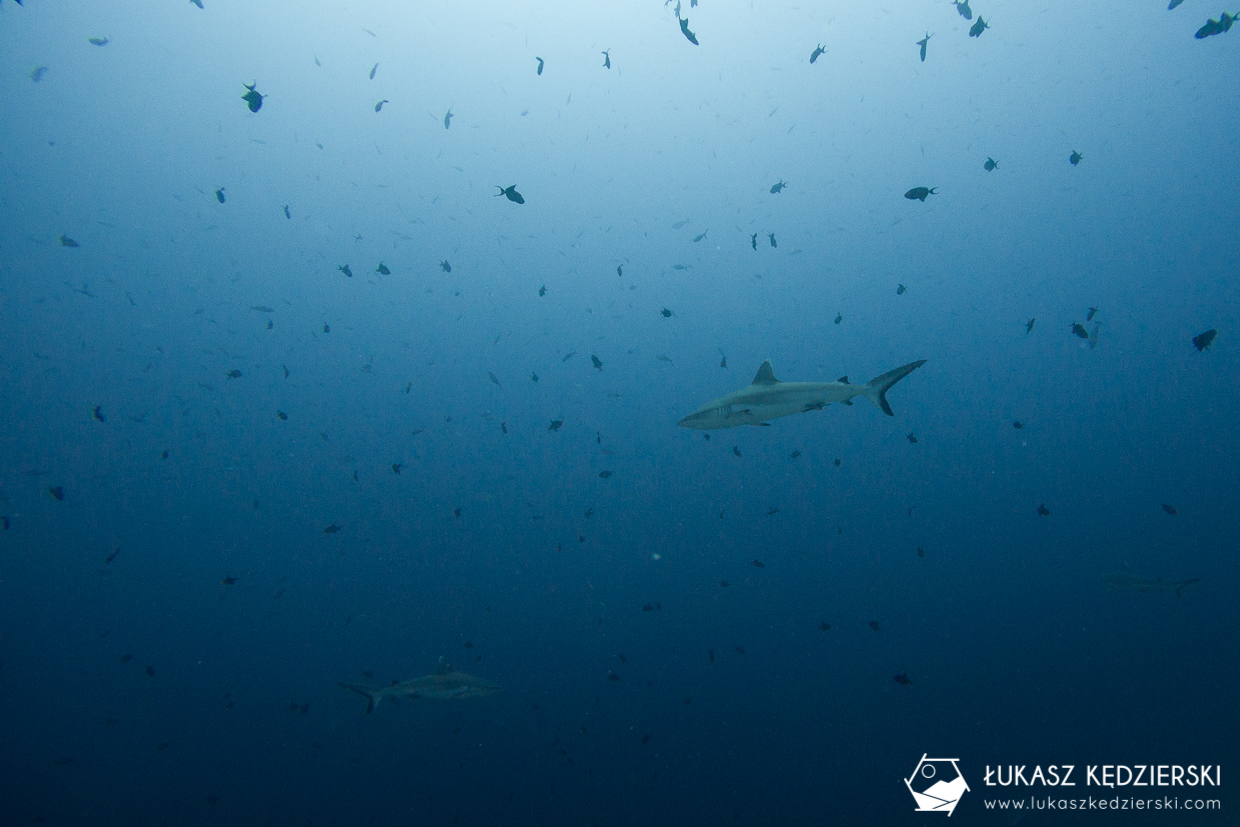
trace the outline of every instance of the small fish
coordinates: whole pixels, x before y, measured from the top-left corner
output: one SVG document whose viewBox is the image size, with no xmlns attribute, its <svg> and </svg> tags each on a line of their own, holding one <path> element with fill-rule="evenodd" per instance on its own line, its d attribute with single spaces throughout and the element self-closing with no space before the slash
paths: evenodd
<svg viewBox="0 0 1240 827">
<path fill-rule="evenodd" d="M 880 631 L 880 626 L 879 621 L 871 621 L 867 623 L 871 629 L 876 632 Z"/>
<path fill-rule="evenodd" d="M 957 6 L 958 13 L 967 20 L 972 20 L 972 11 L 967 0 L 952 0 L 953 5 Z"/>
<path fill-rule="evenodd" d="M 900 283 L 897 288 L 897 295 L 901 295 L 905 292 L 907 288 L 904 284 Z"/>
<path fill-rule="evenodd" d="M 772 516 L 775 514 L 779 513 L 780 509 L 779 508 L 771 507 L 766 514 L 768 516 Z"/>
<path fill-rule="evenodd" d="M 765 564 L 758 560 L 759 559 L 755 559 L 751 562 L 751 566 L 759 568 L 765 568 Z"/>
<path fill-rule="evenodd" d="M 546 293 L 546 288 L 545 284 L 539 288 L 538 293 L 539 297 L 544 297 Z"/>
<path fill-rule="evenodd" d="M 726 356 L 722 356 L 719 367 L 722 368 L 726 369 L 727 365 Z"/>
<path fill-rule="evenodd" d="M 691 268 L 691 265 L 676 264 L 672 266 L 674 270 L 683 271 Z"/>
<path fill-rule="evenodd" d="M 109 43 L 109 39 L 106 37 L 98 38 L 100 37 L 92 37 L 87 40 L 90 44 L 101 47 L 105 46 Z"/>
<path fill-rule="evenodd" d="M 291 219 L 291 214 L 290 209 L 288 203 L 283 206 L 283 211 L 287 219 Z"/>
<path fill-rule="evenodd" d="M 227 576 L 220 581 L 221 585 L 225 585 L 227 586 L 236 584 L 238 578 L 230 576 Z"/>
<path fill-rule="evenodd" d="M 1204 351 L 1213 341 L 1217 334 L 1217 329 L 1210 329 L 1192 338 L 1192 342 L 1198 351 Z"/>
<path fill-rule="evenodd" d="M 229 379 L 239 378 L 243 375 L 241 371 L 236 369 L 232 369 L 227 372 L 225 376 Z"/>
<path fill-rule="evenodd" d="M 33 83 L 39 83 L 44 75 L 48 71 L 48 67 L 44 66 L 38 66 L 31 70 L 28 76 Z"/>
<path fill-rule="evenodd" d="M 905 686 L 911 686 L 913 682 L 911 680 L 907 675 L 907 672 L 903 672 L 894 676 L 893 680 L 899 684 Z"/>
<path fill-rule="evenodd" d="M 616 269 L 616 270 L 618 277 L 623 277 L 622 265 L 618 265 Z"/>
<path fill-rule="evenodd" d="M 984 169 L 988 172 L 990 172 L 997 168 L 997 162 L 992 158 L 988 157 L 987 161 L 984 164 Z"/>
<path fill-rule="evenodd" d="M 1071 154 L 1069 160 L 1071 165 L 1077 166 L 1083 158 L 1083 155 L 1077 151 L 1074 150 Z"/>
<path fill-rule="evenodd" d="M 916 41 L 920 48 L 920 58 L 921 62 L 925 62 L 927 49 L 928 41 L 932 35 L 928 32 L 922 40 Z"/>
<path fill-rule="evenodd" d="M 1172 10 L 1182 3 L 1184 0 L 1171 0 L 1167 8 L 1168 10 Z"/>
<path fill-rule="evenodd" d="M 1027 334 L 1032 330 L 1034 326 L 1036 321 L 1036 317 L 1030 317 L 1026 324 L 1026 330 Z"/>
<path fill-rule="evenodd" d="M 377 70 L 378 62 L 372 68 L 369 73 L 369 79 L 372 80 L 374 79 Z"/>
<path fill-rule="evenodd" d="M 651 602 L 643 605 L 642 609 L 644 612 L 661 611 L 661 603 L 655 602 Z"/>
<path fill-rule="evenodd" d="M 708 229 L 697 236 L 693 239 L 694 244 L 695 243 L 699 242 L 707 237 Z"/>
<path fill-rule="evenodd" d="M 501 382 L 492 371 L 488 371 L 488 377 L 492 383 L 498 386 L 502 386 Z"/>
<path fill-rule="evenodd" d="M 553 432 L 560 430 L 563 424 L 563 419 L 557 420 L 551 420 L 547 430 Z"/>
<path fill-rule="evenodd" d="M 599 472 L 598 476 L 603 479 L 609 478 L 613 473 L 609 470 L 605 470 L 600 472 Z"/>
<path fill-rule="evenodd" d="M 64 501 L 64 495 L 63 486 L 55 486 L 46 489 L 48 494 L 58 501 Z"/>
<path fill-rule="evenodd" d="M 979 37 L 982 32 L 990 27 L 979 14 L 977 21 L 973 24 L 968 33 L 970 37 Z"/>
<path fill-rule="evenodd" d="M 594 514 L 594 510 L 592 507 L 587 509 L 584 513 L 584 518 L 588 519 Z"/>
<path fill-rule="evenodd" d="M 673 311 L 672 311 L 666 307 L 662 309 L 661 314 L 665 318 L 669 318 L 674 315 Z"/>
<path fill-rule="evenodd" d="M 448 260 L 440 260 L 439 265 L 443 271 L 447 273 L 452 273 L 452 268 Z"/>
<path fill-rule="evenodd" d="M 809 60 L 810 64 L 814 64 L 819 57 L 827 51 L 820 43 L 812 53 Z"/>
<path fill-rule="evenodd" d="M 288 418 L 288 414 L 280 410 L 276 410 L 276 417 L 282 421 L 286 421 Z"/>
<path fill-rule="evenodd" d="M 1050 512 L 1048 508 L 1043 504 L 1039 504 L 1037 508 L 1037 514 L 1042 517 L 1049 516 Z"/>
<path fill-rule="evenodd" d="M 1162 504 L 1162 509 L 1168 514 L 1172 516 L 1176 516 L 1178 514 L 1178 510 L 1173 506 L 1166 503 Z"/>
<path fill-rule="evenodd" d="M 501 191 L 494 197 L 504 196 L 514 203 L 521 204 L 526 203 L 523 197 L 515 188 L 515 184 L 506 188 L 499 185 L 494 185 Z"/>
<path fill-rule="evenodd" d="M 390 271 L 383 262 L 380 262 L 375 271 L 376 272 L 382 275 L 390 275 Z"/>
<path fill-rule="evenodd" d="M 600 52 L 605 56 L 605 62 L 603 68 L 611 69 L 611 65 L 609 53 L 610 50 Z"/>
<path fill-rule="evenodd" d="M 1089 307 L 1087 313 L 1086 320 L 1087 322 L 1092 321 L 1098 309 L 1099 308 L 1093 307 Z"/>
<path fill-rule="evenodd" d="M 349 264 L 337 266 L 338 271 L 344 273 L 347 277 L 352 278 L 353 276 Z"/>
<path fill-rule="evenodd" d="M 757 239 L 758 233 L 754 232 L 751 236 L 751 244 L 752 248 L 756 251 L 757 247 Z"/>
<path fill-rule="evenodd" d="M 393 463 L 390 467 L 394 474 L 399 475 L 404 465 L 400 463 Z"/>
<path fill-rule="evenodd" d="M 453 116 L 451 109 L 449 109 L 446 114 L 443 120 L 444 125 L 446 130 L 450 128 L 450 122 Z"/>
<path fill-rule="evenodd" d="M 700 45 L 695 35 L 688 27 L 689 22 L 688 18 L 681 18 L 679 21 L 680 28 L 685 37 L 694 45 Z"/>
<path fill-rule="evenodd" d="M 202 0 L 190 0 L 191 3 L 195 5 L 200 9 L 204 9 L 203 5 Z"/>
<path fill-rule="evenodd" d="M 746 655 L 746 650 L 741 646 L 737 644 L 734 648 L 735 652 L 740 655 Z"/>
<path fill-rule="evenodd" d="M 1210 36 L 1220 34 L 1229 30 L 1237 17 L 1224 12 L 1218 21 L 1210 19 L 1194 34 L 1196 39 L 1203 39 Z"/>
<path fill-rule="evenodd" d="M 282 367 L 284 378 L 288 378 L 290 374 L 289 375 L 289 371 L 285 365 L 282 365 Z"/>
<path fill-rule="evenodd" d="M 121 656 L 118 660 L 122 663 L 127 663 L 133 659 L 132 653 L 127 653 Z"/>
<path fill-rule="evenodd" d="M 777 248 L 777 242 L 774 233 L 769 233 L 769 240 L 771 248 Z"/>
<path fill-rule="evenodd" d="M 101 411 L 101 406 L 93 406 L 92 415 L 94 419 L 102 423 L 107 421 Z"/>
<path fill-rule="evenodd" d="M 787 187 L 787 183 L 782 180 L 771 186 L 769 192 L 772 194 L 779 194 L 783 189 Z"/>
<path fill-rule="evenodd" d="M 62 234 L 57 236 L 57 240 L 60 242 L 61 246 L 73 248 L 77 248 L 80 246 L 78 242 Z"/>
<path fill-rule="evenodd" d="M 334 534 L 340 531 L 344 527 L 341 525 L 331 524 L 323 529 L 323 533 L 328 534 Z"/>
<path fill-rule="evenodd" d="M 506 422 L 502 422 L 501 425 L 501 430 L 503 434 L 507 434 L 508 430 L 506 426 Z"/>
<path fill-rule="evenodd" d="M 915 432 L 910 432 L 907 436 L 908 441 L 913 444 L 917 444 L 918 440 L 914 433 Z"/>
<path fill-rule="evenodd" d="M 566 363 L 570 358 L 577 353 L 574 351 L 566 354 L 562 359 L 562 363 Z"/>
<path fill-rule="evenodd" d="M 264 96 L 256 91 L 256 82 L 253 84 L 242 84 L 248 91 L 240 97 L 246 101 L 249 109 L 252 113 L 256 113 L 262 108 Z"/>
<path fill-rule="evenodd" d="M 742 457 L 742 453 L 739 451 L 739 447 L 735 445 L 732 451 L 736 457 Z"/>
<path fill-rule="evenodd" d="M 544 66 L 544 60 L 540 57 L 534 58 L 538 61 L 538 65 L 536 70 L 536 74 L 540 76 L 543 72 Z"/>
<path fill-rule="evenodd" d="M 790 455 L 790 459 L 795 459 L 802 455 L 800 450 L 794 450 Z"/>
<path fill-rule="evenodd" d="M 905 193 L 905 198 L 911 200 L 917 200 L 925 202 L 927 197 L 932 194 L 937 194 L 937 187 L 933 188 L 928 188 L 923 186 L 919 186 L 911 189 Z"/>
<path fill-rule="evenodd" d="M 1074 322 L 1071 327 L 1071 332 L 1078 337 L 1084 339 L 1088 339 L 1089 334 L 1085 327 L 1079 323 Z"/>
<path fill-rule="evenodd" d="M 216 197 L 217 202 L 222 204 L 226 202 L 226 199 L 224 193 L 226 188 L 220 187 L 214 191 L 215 199 Z"/>
<path fill-rule="evenodd" d="M 455 508 L 453 511 L 454 518 L 460 519 L 462 512 L 462 508 Z"/>
<path fill-rule="evenodd" d="M 1024 425 L 1023 425 L 1022 421 L 1018 420 L 1013 422 L 1013 427 L 1018 430 L 1024 429 Z"/>
<path fill-rule="evenodd" d="M 659 362 L 660 361 L 666 362 L 670 364 L 674 364 L 674 361 L 669 357 L 663 354 L 659 354 L 656 358 Z"/>
<path fill-rule="evenodd" d="M 109 565 L 117 556 L 119 554 L 120 548 L 118 547 L 105 558 L 104 563 Z"/>
<path fill-rule="evenodd" d="M 917 554 L 919 558 L 924 558 L 925 556 L 925 552 L 921 547 L 917 547 Z"/>
<path fill-rule="evenodd" d="M 837 468 L 841 466 L 841 461 L 838 457 L 834 459 L 834 464 Z"/>
<path fill-rule="evenodd" d="M 591 359 L 593 367 L 602 372 L 602 367 L 603 363 L 597 356 L 592 354 Z"/>
<path fill-rule="evenodd" d="M 374 111 L 377 113 L 380 112 L 385 104 L 389 103 L 388 99 L 384 99 L 377 102 L 374 107 Z"/>
<path fill-rule="evenodd" d="M 842 321 L 842 314 L 837 314 L 837 315 L 834 320 L 834 324 L 839 325 Z"/>
</svg>

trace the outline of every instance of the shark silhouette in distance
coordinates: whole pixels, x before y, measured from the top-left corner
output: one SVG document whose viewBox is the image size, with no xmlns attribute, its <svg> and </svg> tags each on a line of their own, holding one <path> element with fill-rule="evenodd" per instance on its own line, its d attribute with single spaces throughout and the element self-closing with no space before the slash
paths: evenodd
<svg viewBox="0 0 1240 827">
<path fill-rule="evenodd" d="M 486 680 L 453 670 L 445 660 L 441 658 L 439 667 L 434 674 L 400 682 L 394 682 L 388 686 L 380 687 L 340 683 L 340 687 L 354 691 L 366 697 L 368 701 L 366 713 L 370 714 L 378 704 L 386 698 L 397 700 L 402 699 L 423 698 L 445 700 L 482 697 L 501 691 L 499 686 Z"/>
<path fill-rule="evenodd" d="M 1202 580 L 1202 578 L 1193 578 L 1177 581 L 1166 581 L 1161 578 L 1149 578 L 1133 573 L 1126 563 L 1121 571 L 1104 575 L 1100 580 L 1101 584 L 1111 591 L 1132 591 L 1144 593 L 1153 592 L 1174 591 L 1177 597 L 1181 597 L 1183 589 Z"/>
<path fill-rule="evenodd" d="M 803 412 L 818 410 L 833 402 L 851 405 L 853 397 L 863 396 L 889 416 L 894 414 L 886 398 L 886 392 L 897 382 L 924 364 L 926 360 L 919 360 L 887 372 L 862 385 L 850 384 L 846 376 L 834 382 L 782 382 L 775 378 L 771 364 L 768 359 L 761 365 L 753 382 L 749 386 L 712 400 L 678 422 L 678 426 L 702 430 L 714 430 L 749 425 L 768 425 L 768 420 Z"/>
</svg>

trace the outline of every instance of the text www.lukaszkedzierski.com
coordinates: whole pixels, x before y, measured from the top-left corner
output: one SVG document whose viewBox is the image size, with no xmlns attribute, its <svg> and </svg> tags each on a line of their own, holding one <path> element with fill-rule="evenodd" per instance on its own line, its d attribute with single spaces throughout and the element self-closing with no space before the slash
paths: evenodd
<svg viewBox="0 0 1240 827">
<path fill-rule="evenodd" d="M 1216 799 L 1181 799 L 1177 797 L 1147 798 L 1116 797 L 1104 798 L 1086 797 L 1082 798 L 1042 797 L 1031 796 L 1026 798 L 982 799 L 986 810 L 1190 810 L 1221 810 L 1221 802 Z"/>
</svg>

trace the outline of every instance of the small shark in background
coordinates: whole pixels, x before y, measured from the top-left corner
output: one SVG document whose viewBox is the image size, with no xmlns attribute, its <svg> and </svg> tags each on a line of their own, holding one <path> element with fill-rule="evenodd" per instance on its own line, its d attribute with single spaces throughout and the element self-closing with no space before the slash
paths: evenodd
<svg viewBox="0 0 1240 827">
<path fill-rule="evenodd" d="M 394 682 L 388 686 L 380 687 L 340 683 L 339 686 L 364 695 L 369 702 L 365 713 L 370 714 L 379 703 L 386 698 L 399 699 L 403 698 L 456 699 L 482 697 L 501 691 L 499 686 L 486 680 L 453 670 L 449 663 L 441 657 L 438 670 L 433 674 L 401 682 Z"/>
<path fill-rule="evenodd" d="M 1118 591 L 1134 591 L 1143 593 L 1154 592 L 1174 591 L 1177 597 L 1181 597 L 1183 589 L 1202 580 L 1202 578 L 1193 578 L 1177 581 L 1165 581 L 1160 578 L 1153 579 L 1133 573 L 1126 563 L 1121 571 L 1104 575 L 1100 579 L 1101 584 L 1109 590 Z"/>
<path fill-rule="evenodd" d="M 889 416 L 895 415 L 886 399 L 886 392 L 897 382 L 924 364 L 926 360 L 916 361 L 883 374 L 862 385 L 851 385 L 846 376 L 834 382 L 782 382 L 775 378 L 771 364 L 769 360 L 763 362 L 751 384 L 709 402 L 678 422 L 678 426 L 702 430 L 713 430 L 749 425 L 767 425 L 767 420 L 802 412 L 821 409 L 832 402 L 851 404 L 852 397 L 863 396 Z"/>
</svg>

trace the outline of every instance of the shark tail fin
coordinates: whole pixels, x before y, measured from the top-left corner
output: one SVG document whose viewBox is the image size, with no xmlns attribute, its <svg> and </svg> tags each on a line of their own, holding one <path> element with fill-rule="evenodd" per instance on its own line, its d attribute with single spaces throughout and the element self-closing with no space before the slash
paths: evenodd
<svg viewBox="0 0 1240 827">
<path fill-rule="evenodd" d="M 1173 584 L 1173 587 L 1176 594 L 1177 598 L 1182 597 L 1182 590 L 1187 587 L 1195 583 L 1200 581 L 1201 578 L 1190 578 Z"/>
<path fill-rule="evenodd" d="M 371 714 L 378 703 L 382 700 L 383 696 L 382 690 L 376 689 L 372 687 L 351 684 L 339 683 L 338 685 L 342 688 L 348 689 L 363 695 L 367 698 L 368 702 L 366 714 Z"/>
<path fill-rule="evenodd" d="M 871 380 L 861 388 L 861 393 L 888 416 L 895 416 L 886 398 L 886 392 L 897 382 L 924 364 L 926 360 L 919 360 L 887 372 Z"/>
</svg>

